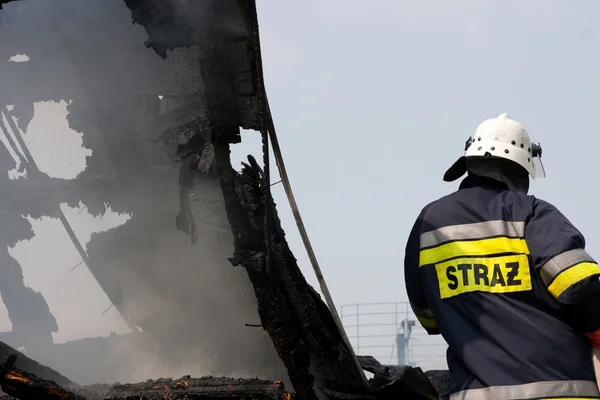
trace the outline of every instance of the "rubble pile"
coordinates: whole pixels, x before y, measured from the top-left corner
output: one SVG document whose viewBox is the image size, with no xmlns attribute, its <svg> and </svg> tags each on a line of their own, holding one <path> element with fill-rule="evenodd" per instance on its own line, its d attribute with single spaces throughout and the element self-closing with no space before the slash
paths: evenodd
<svg viewBox="0 0 600 400">
<path fill-rule="evenodd" d="M 11 366 L 16 360 L 17 356 L 12 356 L 2 366 L 0 381 L 0 386 L 4 394 L 0 395 L 0 399 L 39 400 L 162 400 L 194 399 L 214 400 L 221 399 L 240 400 L 244 399 L 267 400 L 292 400 L 294 395 L 285 391 L 283 383 L 276 381 L 267 381 L 255 379 L 243 379 L 204 377 L 197 379 L 186 376 L 179 379 L 157 379 L 135 384 L 94 385 L 82 387 L 73 387 L 67 390 L 54 382 L 42 379 L 33 374 L 15 368 Z"/>
<path fill-rule="evenodd" d="M 187 375 L 179 379 L 161 378 L 134 384 L 98 384 L 81 387 L 71 382 L 65 388 L 53 381 L 44 379 L 14 366 L 19 357 L 13 353 L 0 367 L 0 387 L 4 393 L 0 395 L 0 400 L 134 400 L 194 399 L 213 400 L 225 399 L 236 400 L 295 400 L 295 394 L 287 391 L 281 381 L 270 381 L 255 379 L 241 379 L 218 377 L 193 378 Z M 440 392 L 444 393 L 448 388 L 448 375 L 446 371 L 435 371 L 425 374 L 420 368 L 389 366 L 383 366 L 373 358 L 363 356 L 358 358 L 364 369 L 373 373 L 374 377 L 370 380 L 371 388 L 368 394 L 358 395 L 346 394 L 327 389 L 323 393 L 328 398 L 355 400 L 438 399 Z M 45 373 L 57 374 L 45 366 Z"/>
<path fill-rule="evenodd" d="M 187 375 L 179 379 L 161 378 L 133 384 L 100 384 L 80 386 L 48 367 L 41 365 L 14 349 L 0 342 L 0 356 L 6 360 L 0 366 L 0 387 L 3 392 L 0 396 L 0 400 L 8 399 L 31 400 L 113 400 L 128 399 L 135 400 L 172 399 L 202 399 L 207 400 L 218 399 L 291 400 L 300 396 L 287 390 L 281 381 L 271 381 L 255 379 L 241 379 L 221 377 L 210 377 L 193 378 Z M 363 370 L 373 373 L 368 387 L 363 393 L 357 394 L 344 393 L 325 387 L 320 390 L 324 398 L 346 400 L 388 400 L 405 399 L 409 400 L 438 399 L 440 393 L 448 393 L 449 376 L 447 371 L 429 371 L 424 373 L 420 368 L 381 365 L 377 360 L 369 356 L 359 356 L 358 360 Z"/>
</svg>

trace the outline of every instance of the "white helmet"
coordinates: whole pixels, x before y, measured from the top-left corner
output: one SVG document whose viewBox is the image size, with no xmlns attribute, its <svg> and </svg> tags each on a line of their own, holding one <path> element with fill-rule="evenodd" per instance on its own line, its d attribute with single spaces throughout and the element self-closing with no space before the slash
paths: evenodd
<svg viewBox="0 0 600 400">
<path fill-rule="evenodd" d="M 542 149 L 540 144 L 531 143 L 530 136 L 520 123 L 510 118 L 508 114 L 504 113 L 495 118 L 486 120 L 479 125 L 474 135 L 466 141 L 464 155 L 453 164 L 444 175 L 444 180 L 450 182 L 459 178 L 467 172 L 467 158 L 474 157 L 496 157 L 510 160 L 523 167 L 533 178 L 545 178 L 545 172 L 541 161 Z"/>
</svg>

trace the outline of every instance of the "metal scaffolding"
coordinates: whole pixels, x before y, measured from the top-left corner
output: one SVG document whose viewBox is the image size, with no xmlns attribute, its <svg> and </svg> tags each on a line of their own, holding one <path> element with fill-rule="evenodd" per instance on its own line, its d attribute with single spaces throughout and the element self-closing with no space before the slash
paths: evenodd
<svg viewBox="0 0 600 400">
<path fill-rule="evenodd" d="M 423 328 L 418 324 L 408 302 L 387 302 L 385 303 L 366 303 L 343 305 L 340 311 L 342 323 L 357 354 L 362 355 L 371 355 L 384 364 L 409 365 L 422 367 L 428 369 L 447 369 L 445 353 L 447 346 L 443 339 L 439 336 L 429 336 Z"/>
</svg>

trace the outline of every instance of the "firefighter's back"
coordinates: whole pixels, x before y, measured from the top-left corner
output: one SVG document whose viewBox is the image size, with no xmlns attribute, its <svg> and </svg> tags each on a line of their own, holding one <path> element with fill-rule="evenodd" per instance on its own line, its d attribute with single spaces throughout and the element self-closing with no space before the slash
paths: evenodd
<svg viewBox="0 0 600 400">
<path fill-rule="evenodd" d="M 449 345 L 448 362 L 451 372 L 454 397 L 468 400 L 493 399 L 583 398 L 597 398 L 594 372 L 590 355 L 591 348 L 588 339 L 573 327 L 574 316 L 555 299 L 557 287 L 552 293 L 551 281 L 543 280 L 533 260 L 548 259 L 554 255 L 534 254 L 526 239 L 526 229 L 535 229 L 548 242 L 559 239 L 561 228 L 553 225 L 551 217 L 546 223 L 527 228 L 540 199 L 507 189 L 501 182 L 472 175 L 462 182 L 461 189 L 428 205 L 424 211 L 420 231 L 419 269 L 427 302 L 435 318 L 437 328 Z"/>
</svg>

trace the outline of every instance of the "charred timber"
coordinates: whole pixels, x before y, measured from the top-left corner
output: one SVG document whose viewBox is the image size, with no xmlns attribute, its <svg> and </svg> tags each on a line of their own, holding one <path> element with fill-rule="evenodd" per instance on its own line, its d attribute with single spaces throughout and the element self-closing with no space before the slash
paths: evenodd
<svg viewBox="0 0 600 400">
<path fill-rule="evenodd" d="M 95 385 L 79 387 L 72 392 L 64 389 L 54 382 L 41 379 L 33 374 L 14 368 L 16 356 L 12 355 L 0 368 L 0 387 L 5 394 L 0 394 L 0 400 L 121 400 L 197 399 L 210 400 L 294 400 L 295 395 L 286 391 L 282 382 L 253 379 L 242 379 L 210 377 L 196 378 L 185 376 L 179 379 L 157 379 L 135 384 Z M 438 393 L 447 393 L 448 371 L 437 371 L 437 376 L 426 375 L 418 368 L 381 365 L 378 361 L 371 357 L 358 357 L 363 368 L 375 374 L 371 381 L 371 395 L 346 393 L 322 387 L 320 393 L 329 398 L 344 400 L 428 400 L 440 398 Z"/>
<path fill-rule="evenodd" d="M 285 391 L 284 385 L 278 381 L 267 381 L 255 379 L 242 379 L 207 377 L 197 379 L 186 376 L 179 379 L 157 379 L 135 384 L 93 385 L 80 388 L 76 393 L 68 392 L 51 382 L 41 380 L 33 375 L 10 369 L 2 381 L 2 389 L 8 395 L 0 396 L 0 400 L 18 399 L 23 400 L 162 400 L 166 399 L 175 400 L 181 399 L 224 400 L 293 400 L 294 396 L 290 393 Z"/>
<path fill-rule="evenodd" d="M 419 367 L 402 366 L 382 365 L 374 358 L 370 356 L 358 356 L 359 363 L 364 370 L 374 373 L 370 381 L 372 393 L 379 400 L 412 399 L 418 400 L 432 399 L 436 399 L 448 393 L 450 386 L 449 384 L 450 378 L 448 371 L 431 371 L 423 372 Z"/>
<path fill-rule="evenodd" d="M 0 386 L 3 392 L 12 397 L 25 400 L 33 399 L 46 400 L 86 400 L 85 398 L 68 391 L 52 381 L 42 379 L 33 374 L 13 367 L 17 359 L 17 355 L 11 355 L 8 359 L 0 368 Z"/>
<path fill-rule="evenodd" d="M 251 156 L 240 175 L 231 167 L 229 144 L 239 142 L 239 127 L 266 132 L 266 96 L 263 85 L 256 5 L 254 0 L 240 0 L 235 2 L 220 2 L 215 8 L 235 4 L 235 10 L 243 14 L 247 36 L 243 38 L 218 36 L 205 49 L 206 61 L 202 66 L 208 117 L 210 121 L 211 139 L 215 149 L 215 163 L 234 240 L 235 253 L 231 261 L 233 265 L 244 267 L 254 288 L 258 304 L 258 313 L 263 327 L 269 334 L 286 367 L 298 398 L 302 400 L 312 400 L 338 397 L 336 393 L 367 397 L 369 391 L 357 366 L 351 349 L 347 348 L 330 312 L 317 293 L 305 280 L 288 245 L 272 199 L 265 188 L 265 173 Z M 243 114 L 249 110 L 240 108 L 241 97 L 255 106 L 254 118 L 249 118 Z M 251 84 L 242 88 L 238 85 L 240 79 Z"/>
<path fill-rule="evenodd" d="M 75 387 L 79 386 L 58 372 L 46 366 L 42 365 L 8 345 L 0 341 L 0 360 L 6 360 L 3 362 L 8 363 L 11 359 L 14 363 L 10 365 L 14 368 L 25 371 L 30 374 L 34 374 L 41 379 L 55 382 L 59 385 L 65 387 Z"/>
<path fill-rule="evenodd" d="M 266 381 L 251 379 L 218 378 L 208 377 L 197 379 L 193 379 L 188 376 L 177 380 L 167 379 L 156 380 L 138 384 L 117 385 L 112 387 L 108 394 L 103 398 L 107 400 L 139 400 L 190 399 L 202 399 L 206 400 L 213 399 L 236 399 L 243 400 L 247 399 L 266 400 L 292 400 L 292 395 L 287 392 L 281 382 Z"/>
<path fill-rule="evenodd" d="M 244 165 L 241 175 L 233 175 L 233 187 L 224 185 L 228 197 L 236 201 L 236 210 L 230 214 L 236 242 L 236 253 L 231 263 L 245 268 L 253 284 L 258 301 L 258 310 L 262 325 L 267 330 L 288 370 L 298 398 L 304 399 L 343 398 L 348 397 L 370 399 L 369 391 L 355 367 L 352 352 L 345 346 L 331 314 L 316 292 L 305 280 L 288 245 L 272 199 L 265 199 L 261 187 L 262 171 L 257 162 L 249 155 L 249 163 Z M 266 201 L 272 202 L 271 213 L 273 232 L 270 262 L 267 269 L 265 259 L 266 251 L 261 236 L 264 232 L 264 205 Z"/>
<path fill-rule="evenodd" d="M 262 199 L 258 169 L 250 170 L 242 177 L 231 166 L 229 145 L 240 141 L 240 127 L 263 131 L 259 109 L 256 62 L 257 49 L 253 37 L 255 30 L 251 21 L 256 21 L 255 3 L 251 0 L 207 0 L 203 2 L 205 16 L 213 15 L 200 24 L 204 40 L 193 42 L 188 29 L 171 28 L 169 15 L 173 13 L 168 2 L 124 0 L 132 12 L 133 21 L 144 26 L 150 37 L 148 44 L 161 56 L 166 57 L 169 51 L 184 44 L 200 46 L 205 59 L 201 66 L 206 108 L 204 115 L 207 120 L 210 138 L 215 150 L 215 165 L 234 239 L 235 251 L 232 264 L 245 267 L 256 294 L 261 324 L 271 336 L 280 357 L 284 362 L 298 398 L 304 400 L 316 400 L 315 383 L 331 378 L 325 385 L 340 391 L 361 392 L 366 388 L 356 386 L 351 370 L 353 366 L 337 354 L 338 342 L 316 343 L 320 339 L 308 337 L 303 321 L 315 321 L 314 331 L 323 329 L 317 322 L 322 318 L 300 319 L 292 302 L 303 303 L 301 298 L 290 299 L 290 294 L 278 275 L 266 270 L 265 259 L 264 203 Z M 222 20 L 243 21 L 243 26 L 232 36 L 223 32 L 222 26 L 232 26 Z M 287 269 L 296 268 L 294 259 L 291 265 L 272 262 L 271 268 Z M 195 142 L 192 137 L 185 153 L 201 152 L 200 147 L 192 148 Z M 332 355 L 326 354 L 320 347 L 327 348 Z M 201 129 L 194 133 L 199 136 L 203 134 Z M 326 368 L 337 371 L 332 375 Z"/>
</svg>

